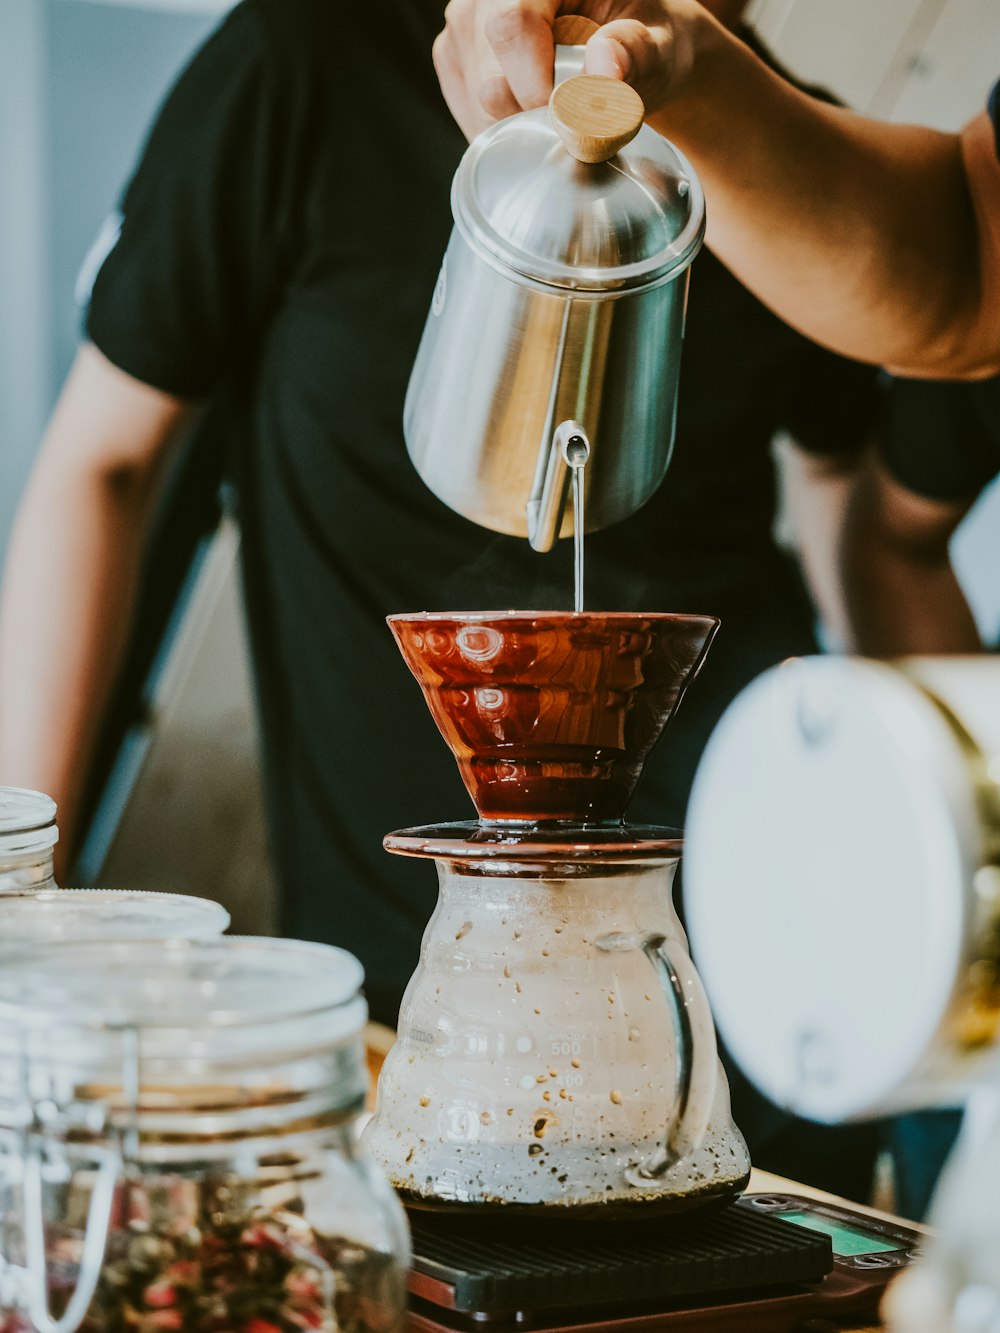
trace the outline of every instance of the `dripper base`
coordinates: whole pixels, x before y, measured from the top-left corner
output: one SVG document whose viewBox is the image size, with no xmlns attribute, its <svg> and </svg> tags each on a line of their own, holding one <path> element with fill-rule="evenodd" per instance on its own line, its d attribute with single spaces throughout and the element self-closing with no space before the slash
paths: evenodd
<svg viewBox="0 0 1000 1333">
<path fill-rule="evenodd" d="M 545 860 L 558 865 L 579 864 L 580 873 L 586 873 L 586 866 L 599 867 L 643 861 L 675 861 L 683 849 L 683 832 L 669 827 L 551 821 L 528 823 L 520 821 L 499 822 L 463 821 L 401 829 L 386 835 L 382 844 L 388 852 L 401 855 L 477 863 L 533 863 Z"/>
</svg>

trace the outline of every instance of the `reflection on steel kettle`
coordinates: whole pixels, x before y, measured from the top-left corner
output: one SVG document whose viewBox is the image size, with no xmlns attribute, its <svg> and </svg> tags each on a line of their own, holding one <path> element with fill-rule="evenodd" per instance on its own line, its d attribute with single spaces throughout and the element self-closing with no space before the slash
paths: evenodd
<svg viewBox="0 0 1000 1333">
<path fill-rule="evenodd" d="M 454 226 L 407 391 L 403 425 L 409 454 L 425 484 L 452 509 L 486 528 L 528 538 L 535 550 L 549 550 L 574 522 L 566 502 L 570 471 L 557 432 L 570 421 L 591 449 L 586 470 L 587 529 L 601 529 L 628 516 L 648 500 L 665 475 L 672 447 L 688 269 L 702 242 L 705 221 L 702 189 L 683 155 L 643 122 L 642 100 L 626 84 L 594 76 L 564 77 L 575 66 L 582 67 L 582 47 L 557 46 L 557 84 L 548 108 L 525 112 L 494 125 L 469 145 L 451 187 Z"/>
</svg>

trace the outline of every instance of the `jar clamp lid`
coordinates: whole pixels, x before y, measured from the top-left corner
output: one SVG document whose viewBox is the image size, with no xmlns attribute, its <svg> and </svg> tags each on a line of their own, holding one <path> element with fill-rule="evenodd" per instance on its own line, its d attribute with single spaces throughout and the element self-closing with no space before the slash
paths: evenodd
<svg viewBox="0 0 1000 1333">
<path fill-rule="evenodd" d="M 180 938 L 199 939 L 221 934 L 229 926 L 230 915 L 222 905 L 208 899 L 181 894 L 140 891 L 85 889 L 44 889 L 0 893 L 0 956 L 15 949 L 22 953 L 26 945 L 44 946 L 65 941 Z"/>
<path fill-rule="evenodd" d="M 364 972 L 355 957 L 332 946 L 285 940 L 221 937 L 209 940 L 123 941 L 52 945 L 6 960 L 0 972 L 0 1102 L 34 1105 L 47 1100 L 60 1107 L 102 1104 L 113 1122 L 126 1130 L 136 1123 L 155 1140 L 154 1155 L 170 1157 L 170 1143 L 192 1135 L 264 1133 L 279 1125 L 333 1110 L 352 1111 L 361 1107 L 368 1080 L 360 1040 L 368 1009 L 359 992 Z"/>
</svg>

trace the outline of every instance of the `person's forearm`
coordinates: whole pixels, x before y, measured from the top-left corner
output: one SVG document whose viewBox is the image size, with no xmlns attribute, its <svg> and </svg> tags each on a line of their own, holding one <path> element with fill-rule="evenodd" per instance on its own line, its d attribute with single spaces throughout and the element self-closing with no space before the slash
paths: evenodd
<svg viewBox="0 0 1000 1333">
<path fill-rule="evenodd" d="M 55 465 L 42 460 L 32 479 L 18 515 L 9 550 L 0 609 L 0 782 L 46 790 L 58 803 L 61 834 L 60 860 L 63 870 L 75 840 L 79 802 L 100 720 L 121 660 L 136 589 L 141 543 L 150 496 L 149 478 L 99 475 Z"/>
<path fill-rule="evenodd" d="M 127 376 L 89 345 L 79 353 L 55 411 L 18 512 L 7 555 L 0 606 L 0 784 L 29 786 L 48 792 L 58 802 L 61 836 L 56 869 L 66 867 L 77 833 L 79 803 L 101 718 L 120 664 L 138 582 L 142 545 L 168 446 L 189 410 L 186 404 Z"/>
<path fill-rule="evenodd" d="M 867 656 L 886 657 L 982 652 L 983 645 L 966 598 L 948 560 L 922 567 L 872 550 L 845 581 L 846 600 L 852 631 L 850 650 Z M 882 564 L 877 574 L 871 571 L 875 564 Z"/>
<path fill-rule="evenodd" d="M 964 506 L 955 506 L 952 513 L 941 514 L 936 532 L 927 518 L 920 533 L 921 510 L 930 513 L 946 508 L 903 494 L 874 463 L 860 475 L 847 509 L 839 558 L 849 628 L 847 650 L 874 657 L 982 652 L 982 641 L 967 601 L 949 560 L 948 540 Z M 900 518 L 902 505 L 909 505 L 911 512 Z"/>
<path fill-rule="evenodd" d="M 916 127 L 883 125 L 813 100 L 784 82 L 721 27 L 706 19 L 699 27 L 692 70 L 650 120 L 690 157 L 706 189 L 709 243 L 741 279 L 785 319 L 829 346 L 858 358 L 890 363 L 917 373 L 947 365 L 954 374 L 975 373 L 987 367 L 967 337 L 979 296 L 974 265 L 947 262 L 950 256 L 969 258 L 976 252 L 976 232 L 958 137 Z"/>
</svg>

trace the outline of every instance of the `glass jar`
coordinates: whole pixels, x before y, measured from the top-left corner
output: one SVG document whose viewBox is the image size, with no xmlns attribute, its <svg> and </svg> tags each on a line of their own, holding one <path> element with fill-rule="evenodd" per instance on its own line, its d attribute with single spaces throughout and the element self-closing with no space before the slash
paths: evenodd
<svg viewBox="0 0 1000 1333">
<path fill-rule="evenodd" d="M 53 849 L 58 839 L 55 801 L 42 793 L 15 787 L 0 787 L 0 892 L 55 888 L 53 869 Z"/>
<path fill-rule="evenodd" d="M 0 979 L 0 1109 L 4 1139 L 0 1185 L 7 1263 L 14 1266 L 19 1307 L 0 1316 L 3 1333 L 35 1328 L 45 1333 L 181 1330 L 185 1333 L 291 1333 L 302 1328 L 357 1333 L 403 1329 L 408 1243 L 404 1214 L 390 1187 L 357 1147 L 356 1123 L 367 1089 L 361 966 L 350 954 L 328 946 L 281 940 L 222 938 L 209 941 L 123 942 L 49 946 L 5 963 Z"/>
<path fill-rule="evenodd" d="M 229 925 L 230 915 L 220 904 L 208 899 L 186 895 L 141 891 L 74 889 L 54 889 L 35 891 L 12 891 L 0 895 L 0 956 L 12 950 L 22 951 L 25 947 L 86 940 L 167 939 L 203 939 L 222 934 Z"/>
</svg>

